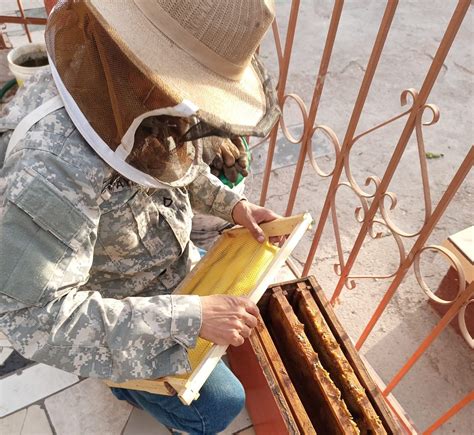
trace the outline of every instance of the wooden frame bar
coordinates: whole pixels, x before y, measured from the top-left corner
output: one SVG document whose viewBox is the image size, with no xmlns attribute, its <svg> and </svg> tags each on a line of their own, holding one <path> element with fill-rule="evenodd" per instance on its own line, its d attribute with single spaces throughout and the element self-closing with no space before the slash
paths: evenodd
<svg viewBox="0 0 474 435">
<path fill-rule="evenodd" d="M 343 353 L 312 296 L 304 283 L 297 283 L 298 287 L 295 292 L 292 304 L 298 317 L 305 326 L 305 332 L 314 349 L 318 349 L 318 354 L 324 367 L 329 371 L 334 382 L 341 392 L 343 398 L 350 412 L 362 433 L 386 434 L 380 419 L 369 400 L 352 367 Z"/>
<path fill-rule="evenodd" d="M 292 384 L 290 379 L 276 348 L 261 318 L 260 317 L 258 326 L 252 336 L 259 340 L 260 348 L 262 352 L 264 352 L 267 357 L 268 364 L 287 402 L 300 433 L 306 435 L 317 434 L 309 419 L 298 395 Z"/>
<path fill-rule="evenodd" d="M 239 347 L 229 347 L 227 354 L 232 371 L 244 386 L 246 394 L 246 406 L 252 421 L 253 427 L 257 434 L 292 435 L 299 435 L 300 433 L 284 395 L 279 386 L 265 352 L 261 348 L 261 342 L 257 337 L 258 332 L 253 334 Z M 245 365 L 239 362 L 245 360 Z"/>
<path fill-rule="evenodd" d="M 380 389 L 374 381 L 363 359 L 359 354 L 333 310 L 332 305 L 326 297 L 324 292 L 313 276 L 307 277 L 307 288 L 312 294 L 317 305 L 324 317 L 331 331 L 336 334 L 339 344 L 344 354 L 355 371 L 358 378 L 368 395 L 373 406 L 377 413 L 382 419 L 385 425 L 386 430 L 396 434 L 399 432 L 399 427 L 395 420 L 388 404 Z M 286 287 L 299 280 L 295 280 L 281 286 L 285 289 Z"/>
<path fill-rule="evenodd" d="M 253 426 L 257 433 L 281 435 L 296 435 L 300 434 L 311 435 L 316 433 L 296 392 L 270 336 L 261 318 L 258 325 L 244 345 L 237 348 L 229 348 L 229 362 L 234 373 L 245 386 L 247 401 L 247 406 L 252 420 Z M 233 361 L 245 361 L 245 364 L 234 364 Z"/>
<path fill-rule="evenodd" d="M 316 428 L 328 434 L 359 434 L 358 430 L 343 400 L 339 391 L 320 362 L 318 355 L 308 341 L 304 332 L 304 325 L 300 323 L 287 299 L 281 290 L 277 287 L 272 289 L 267 312 L 266 322 L 275 341 L 275 344 L 296 388 L 301 392 L 300 397 L 311 420 Z"/>
</svg>

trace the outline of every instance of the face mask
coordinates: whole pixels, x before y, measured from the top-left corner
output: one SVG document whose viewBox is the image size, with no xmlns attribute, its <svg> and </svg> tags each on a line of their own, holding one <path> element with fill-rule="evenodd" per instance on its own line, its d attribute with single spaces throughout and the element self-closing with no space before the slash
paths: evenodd
<svg viewBox="0 0 474 435">
<path fill-rule="evenodd" d="M 145 119 L 136 130 L 133 148 L 126 160 L 129 164 L 138 169 L 165 183 L 172 183 L 182 179 L 194 164 L 198 164 L 201 160 L 201 149 L 198 136 L 191 138 L 187 134 L 191 126 L 195 124 L 195 119 L 162 115 L 164 116 L 150 117 Z"/>
</svg>

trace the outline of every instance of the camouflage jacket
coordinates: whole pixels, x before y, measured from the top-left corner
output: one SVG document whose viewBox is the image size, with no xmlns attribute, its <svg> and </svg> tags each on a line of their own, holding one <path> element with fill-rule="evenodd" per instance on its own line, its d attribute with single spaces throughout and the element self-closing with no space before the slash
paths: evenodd
<svg viewBox="0 0 474 435">
<path fill-rule="evenodd" d="M 78 132 L 64 109 L 58 109 L 35 124 L 1 165 L 11 132 L 26 114 L 57 94 L 51 75 L 42 73 L 19 92 L 0 121 L 0 130 L 5 132 L 0 138 L 0 327 L 18 351 L 27 358 L 84 376 L 111 379 L 117 381 L 141 378 L 153 378 L 189 371 L 186 348 L 195 346 L 201 323 L 201 306 L 199 297 L 170 295 L 189 270 L 189 239 L 193 209 L 231 221 L 231 209 L 242 198 L 225 187 L 209 173 L 199 176 L 188 188 L 147 190 L 115 176 L 113 170 L 95 154 Z"/>
</svg>

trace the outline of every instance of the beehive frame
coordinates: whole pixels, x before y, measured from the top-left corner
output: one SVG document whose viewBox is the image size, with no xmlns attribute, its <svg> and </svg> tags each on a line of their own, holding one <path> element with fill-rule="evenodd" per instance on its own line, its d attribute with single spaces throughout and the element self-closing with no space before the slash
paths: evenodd
<svg viewBox="0 0 474 435">
<path fill-rule="evenodd" d="M 184 404 L 188 405 L 198 398 L 200 390 L 210 374 L 226 351 L 227 346 L 212 344 L 209 349 L 191 373 L 185 376 L 169 376 L 153 380 L 135 380 L 122 383 L 107 381 L 107 386 L 146 391 L 152 393 L 164 395 L 171 395 L 176 394 Z M 304 214 L 278 219 L 274 221 L 262 224 L 261 227 L 267 238 L 273 237 L 286 236 L 285 242 L 275 253 L 271 260 L 259 277 L 253 290 L 247 295 L 253 302 L 257 303 L 271 283 L 277 272 L 283 265 L 312 222 L 311 216 L 306 213 Z M 201 274 L 212 262 L 213 254 L 223 242 L 223 237 L 230 235 L 236 237 L 248 235 L 248 230 L 241 227 L 228 230 L 216 242 L 206 255 L 196 266 L 176 290 L 176 294 L 186 294 L 181 290 L 186 287 Z"/>
<path fill-rule="evenodd" d="M 316 351 L 323 368 L 328 369 L 326 360 L 320 360 L 322 354 L 329 351 L 328 357 L 338 359 L 342 356 L 351 367 L 357 381 L 351 375 L 348 379 L 350 391 L 341 396 L 348 405 L 350 401 L 347 395 L 361 388 L 383 426 L 383 430 L 376 424 L 368 428 L 364 416 L 350 404 L 351 414 L 354 416 L 361 433 L 399 434 L 403 431 L 396 421 L 385 399 L 369 373 L 370 368 L 355 349 L 353 343 L 340 323 L 324 293 L 313 276 L 310 276 L 276 284 L 271 284 L 258 303 L 263 323 L 243 346 L 229 349 L 229 361 L 234 372 L 246 389 L 247 408 L 257 434 L 304 434 L 311 433 L 301 416 L 309 417 L 308 411 L 293 406 L 296 401 L 292 398 L 289 389 L 297 389 L 290 377 L 290 384 L 281 375 L 290 375 L 279 346 L 282 342 L 282 333 L 271 329 L 271 318 L 280 317 L 271 305 L 275 292 L 284 296 L 292 308 L 281 317 L 286 317 L 288 312 L 297 316 L 304 325 L 304 334 L 311 341 L 311 345 Z M 313 317 L 313 313 L 306 319 L 300 317 L 302 299 L 320 316 L 319 320 Z M 312 329 L 318 329 L 325 342 L 324 349 L 306 334 Z M 309 408 L 317 410 L 319 406 L 313 393 L 306 394 L 310 401 Z M 344 376 L 348 374 L 346 364 L 339 360 L 337 370 L 342 369 Z M 299 336 L 298 328 L 284 327 L 284 333 L 291 330 Z M 329 433 L 327 428 L 314 429 L 319 433 Z M 328 408 L 333 398 L 323 399 Z M 296 348 L 289 346 L 291 356 Z M 334 374 L 334 367 L 330 367 L 329 374 Z M 338 433 L 351 433 L 340 429 Z M 302 404 L 302 395 L 297 391 Z M 337 379 L 331 375 L 331 380 Z M 366 408 L 364 413 L 370 410 Z"/>
</svg>

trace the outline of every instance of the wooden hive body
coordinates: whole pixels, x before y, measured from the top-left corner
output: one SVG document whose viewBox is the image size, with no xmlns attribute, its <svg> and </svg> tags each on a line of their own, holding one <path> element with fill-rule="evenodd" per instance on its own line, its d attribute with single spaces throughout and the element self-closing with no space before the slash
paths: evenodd
<svg viewBox="0 0 474 435">
<path fill-rule="evenodd" d="M 401 432 L 378 389 L 368 373 L 361 359 L 314 278 L 310 277 L 271 286 L 265 293 L 259 304 L 263 322 L 243 347 L 230 349 L 229 356 L 232 368 L 244 385 L 247 393 L 247 405 L 257 434 L 358 434 L 397 434 Z M 269 408 L 263 416 L 259 407 L 265 395 Z M 250 365 L 250 371 L 247 362 L 254 360 L 261 363 Z"/>
</svg>

